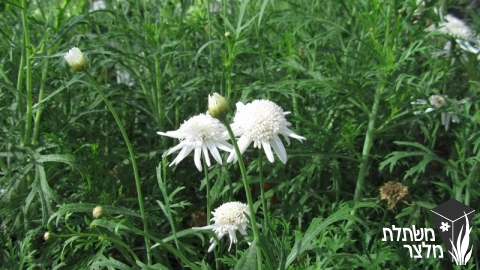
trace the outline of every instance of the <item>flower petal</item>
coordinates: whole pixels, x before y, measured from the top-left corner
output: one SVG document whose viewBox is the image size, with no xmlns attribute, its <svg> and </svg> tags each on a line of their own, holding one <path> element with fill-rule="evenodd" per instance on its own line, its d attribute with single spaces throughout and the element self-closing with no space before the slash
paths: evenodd
<svg viewBox="0 0 480 270">
<path fill-rule="evenodd" d="M 287 160 L 287 156 L 285 148 L 278 135 L 271 140 L 271 145 L 277 155 L 282 162 L 284 164 L 285 164 Z"/>
<path fill-rule="evenodd" d="M 194 157 L 194 161 L 195 165 L 200 172 L 202 171 L 202 166 L 200 158 L 201 156 L 201 149 L 200 147 L 196 147 L 195 150 Z"/>
<path fill-rule="evenodd" d="M 222 164 L 222 160 L 216 145 L 212 142 L 210 140 L 206 140 L 205 142 L 210 152 L 216 161 L 220 164 Z"/>
<path fill-rule="evenodd" d="M 204 144 L 202 146 L 203 153 L 207 166 L 210 167 L 211 165 L 211 164 L 208 152 L 207 146 L 208 145 Z"/>
<path fill-rule="evenodd" d="M 263 140 L 262 143 L 263 148 L 268 159 L 272 164 L 274 161 L 274 157 L 272 152 L 271 149 L 270 143 L 267 141 Z"/>
</svg>

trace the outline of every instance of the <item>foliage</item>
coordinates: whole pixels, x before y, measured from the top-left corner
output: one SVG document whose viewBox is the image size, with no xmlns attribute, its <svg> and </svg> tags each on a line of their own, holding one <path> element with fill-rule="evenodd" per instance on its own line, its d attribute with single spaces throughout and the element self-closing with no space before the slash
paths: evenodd
<svg viewBox="0 0 480 270">
<path fill-rule="evenodd" d="M 434 10 L 454 7 L 469 15 L 472 25 L 480 25 L 480 17 L 464 4 L 451 1 L 422 5 L 416 0 L 313 1 L 305 0 L 247 1 L 206 0 L 132 1 L 56 1 L 0 0 L 0 135 L 0 264 L 6 269 L 172 269 L 258 269 L 438 269 L 446 263 L 436 258 L 411 259 L 401 242 L 382 242 L 382 227 L 435 227 L 428 210 L 452 198 L 479 210 L 480 151 L 478 55 L 463 51 L 454 37 L 425 29 L 438 24 L 440 17 Z M 269 163 L 262 151 L 250 146 L 243 155 L 246 171 L 241 164 L 226 163 L 227 153 L 222 155 L 224 162 L 199 173 L 191 157 L 170 168 L 165 153 L 179 142 L 156 134 L 176 129 L 190 117 L 207 111 L 208 95 L 217 91 L 231 106 L 226 121 L 232 120 L 238 100 L 244 103 L 267 98 L 289 112 L 290 128 L 308 140 L 286 145 L 288 161 Z M 213 253 L 206 253 L 213 232 L 190 229 L 206 225 L 211 209 L 231 200 L 249 202 L 250 192 L 259 235 L 251 227 L 229 253 L 223 239 Z M 380 199 L 379 187 L 393 179 L 408 187 L 409 195 L 390 212 Z M 64 54 L 73 46 L 80 48 L 88 60 L 88 72 L 74 72 L 65 61 Z M 471 269 L 479 269 L 478 242 L 479 215 L 470 222 L 472 232 L 468 243 L 473 245 Z M 429 113 L 422 113 L 429 105 L 411 105 L 418 99 L 426 99 L 433 94 L 444 95 L 447 105 Z M 461 119 L 446 131 L 440 120 L 441 113 L 454 113 Z M 95 206 L 102 206 L 105 214 L 96 220 L 91 214 Z M 440 55 L 448 42 L 453 46 Z M 460 105 L 454 101 L 470 98 Z"/>
</svg>

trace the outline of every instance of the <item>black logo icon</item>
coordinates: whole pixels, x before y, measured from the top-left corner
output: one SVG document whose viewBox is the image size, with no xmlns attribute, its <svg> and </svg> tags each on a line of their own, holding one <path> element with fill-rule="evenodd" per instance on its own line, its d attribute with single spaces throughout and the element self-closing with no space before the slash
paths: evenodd
<svg viewBox="0 0 480 270">
<path fill-rule="evenodd" d="M 465 265 L 470 260 L 472 251 L 472 246 L 469 240 L 472 228 L 470 224 L 475 210 L 472 208 L 454 199 L 452 199 L 432 209 L 431 213 L 435 221 L 439 234 L 440 234 L 450 260 L 458 265 Z"/>
</svg>

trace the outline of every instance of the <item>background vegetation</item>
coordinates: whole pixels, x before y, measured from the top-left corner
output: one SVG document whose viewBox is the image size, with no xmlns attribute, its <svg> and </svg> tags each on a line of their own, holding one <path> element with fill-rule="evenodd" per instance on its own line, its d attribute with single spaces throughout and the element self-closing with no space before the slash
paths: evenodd
<svg viewBox="0 0 480 270">
<path fill-rule="evenodd" d="M 412 0 L 371 0 L 315 1 L 306 0 L 220 1 L 210 0 L 132 1 L 104 1 L 104 6 L 88 1 L 30 1 L 2 0 L 0 22 L 0 137 L 0 264 L 5 269 L 178 269 L 182 267 L 209 269 L 253 268 L 252 253 L 244 238 L 228 253 L 225 238 L 214 253 L 206 253 L 211 233 L 190 230 L 206 224 L 206 179 L 189 156 L 177 166 L 167 167 L 161 156 L 177 141 L 155 134 L 159 131 L 176 130 L 184 120 L 206 111 L 208 94 L 218 92 L 228 98 L 233 114 L 236 101 L 249 102 L 256 99 L 270 99 L 292 114 L 286 116 L 296 133 L 308 139 L 302 143 L 295 141 L 287 147 L 288 163 L 270 162 L 262 155 L 262 171 L 269 208 L 260 208 L 259 151 L 251 146 L 244 155 L 262 234 L 260 245 L 264 269 L 454 269 L 448 259 L 412 259 L 401 242 L 382 242 L 382 227 L 436 227 L 428 210 L 452 198 L 479 210 L 480 140 L 478 102 L 479 76 L 477 55 L 460 49 L 454 37 L 425 29 L 441 21 L 434 8 L 460 10 L 474 27 L 480 25 L 480 17 L 475 9 L 464 3 L 427 1 L 425 7 Z M 78 46 L 88 58 L 90 72 L 115 109 L 124 126 L 134 152 L 145 213 L 141 213 L 132 163 L 127 146 L 112 115 L 93 84 L 85 75 L 68 67 L 63 57 L 72 46 Z M 210 200 L 214 208 L 232 198 L 246 202 L 240 172 L 237 164 L 215 165 L 210 168 Z M 390 210 L 386 200 L 380 201 L 380 187 L 392 179 L 408 187 L 408 193 Z M 415 115 L 414 111 L 426 109 L 429 105 L 411 105 L 418 99 L 425 99 L 434 94 L 446 95 L 447 105 L 432 113 Z M 480 227 L 480 215 L 476 214 L 472 221 L 473 258 L 467 269 L 479 269 L 478 234 Z M 461 120 L 445 130 L 440 121 L 441 112 L 455 112 Z M 92 209 L 103 205 L 105 216 L 99 220 L 92 217 Z M 458 105 L 453 101 L 469 97 L 467 103 Z M 454 45 L 447 51 L 442 51 L 447 41 Z"/>
</svg>

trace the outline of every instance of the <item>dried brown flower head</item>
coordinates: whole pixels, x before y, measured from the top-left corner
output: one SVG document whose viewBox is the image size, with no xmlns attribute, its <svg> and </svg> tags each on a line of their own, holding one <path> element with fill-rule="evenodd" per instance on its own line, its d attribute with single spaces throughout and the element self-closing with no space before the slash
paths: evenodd
<svg viewBox="0 0 480 270">
<path fill-rule="evenodd" d="M 399 201 L 400 201 L 408 205 L 409 203 L 403 199 L 406 197 L 404 196 L 408 195 L 408 187 L 398 182 L 394 181 L 389 181 L 383 185 L 379 190 L 380 190 L 380 195 L 381 197 L 379 201 L 382 200 L 387 200 L 388 202 L 388 210 L 392 210 L 396 205 Z"/>
<path fill-rule="evenodd" d="M 190 226 L 195 227 L 199 227 L 207 225 L 206 215 L 205 212 L 199 211 L 192 213 L 191 216 L 192 219 L 190 223 Z"/>
</svg>

